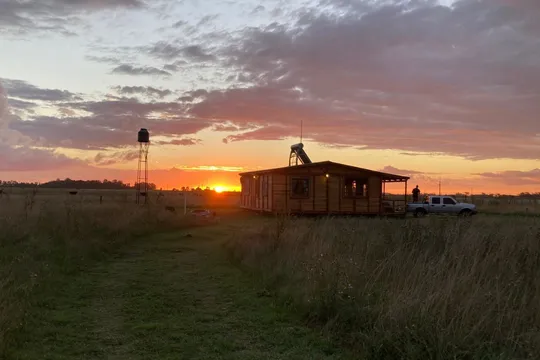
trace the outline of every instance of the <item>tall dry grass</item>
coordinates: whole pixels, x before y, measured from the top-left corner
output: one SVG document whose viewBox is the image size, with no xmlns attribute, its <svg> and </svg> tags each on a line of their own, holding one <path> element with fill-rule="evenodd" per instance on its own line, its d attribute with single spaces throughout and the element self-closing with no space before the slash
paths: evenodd
<svg viewBox="0 0 540 360">
<path fill-rule="evenodd" d="M 60 197 L 44 202 L 32 190 L 20 196 L 0 199 L 0 359 L 12 336 L 24 323 L 25 312 L 31 305 L 40 286 L 51 286 L 57 276 L 79 271 L 93 261 L 99 260 L 122 245 L 140 235 L 185 226 L 188 220 L 165 211 L 162 207 L 143 207 L 132 204 L 111 203 L 103 205 L 72 201 Z"/>
<path fill-rule="evenodd" d="M 230 251 L 242 265 L 259 273 L 265 284 L 310 321 L 325 325 L 326 329 L 357 350 L 359 355 L 371 359 L 515 359 L 536 358 L 540 357 L 540 220 L 532 218 L 476 218 L 471 219 L 437 218 L 415 220 L 350 219 L 296 220 L 281 218 L 272 225 L 237 238 L 229 244 Z"/>
</svg>

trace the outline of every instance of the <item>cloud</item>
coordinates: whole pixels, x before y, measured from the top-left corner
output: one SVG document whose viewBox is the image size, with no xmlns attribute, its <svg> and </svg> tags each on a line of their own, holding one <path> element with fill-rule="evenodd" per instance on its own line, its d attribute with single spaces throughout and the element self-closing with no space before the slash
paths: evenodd
<svg viewBox="0 0 540 360">
<path fill-rule="evenodd" d="M 179 71 L 179 64 L 175 63 L 163 65 L 163 69 L 171 72 L 175 72 Z"/>
<path fill-rule="evenodd" d="M 9 101 L 9 106 L 14 109 L 19 110 L 32 111 L 30 110 L 38 106 L 36 103 L 27 101 L 14 99 L 10 98 Z"/>
<path fill-rule="evenodd" d="M 0 79 L 8 93 L 10 97 L 28 100 L 53 101 L 65 101 L 82 99 L 73 93 L 66 90 L 50 89 L 39 88 L 24 81 L 8 79 Z M 19 102 L 19 106 L 23 103 Z"/>
<path fill-rule="evenodd" d="M 540 185 L 540 170 L 539 168 L 528 171 L 512 171 L 490 172 L 475 174 L 485 179 L 500 182 L 507 185 Z"/>
<path fill-rule="evenodd" d="M 257 14 L 265 11 L 266 9 L 263 5 L 259 5 L 257 6 L 252 10 L 250 14 L 252 15 L 256 15 Z"/>
<path fill-rule="evenodd" d="M 200 90 L 197 90 L 185 92 L 183 96 L 177 100 L 184 103 L 188 102 L 192 102 L 199 99 L 205 99 L 206 97 L 209 93 L 207 90 L 203 89 L 198 89 Z"/>
<path fill-rule="evenodd" d="M 8 106 L 8 100 L 7 93 L 3 87 L 1 79 L 0 80 L 0 131 L 3 127 L 2 125 L 9 123 L 8 122 L 9 111 Z"/>
<path fill-rule="evenodd" d="M 9 113 L 8 93 L 0 83 L 0 171 L 40 171 L 88 167 L 89 162 L 68 157 L 52 149 L 61 147 L 66 148 L 103 150 L 94 157 L 92 164 L 100 166 L 112 165 L 131 161 L 137 158 L 138 152 L 132 149 L 113 151 L 109 150 L 130 147 L 136 144 L 136 133 L 139 128 L 144 127 L 151 129 L 151 136 L 158 136 L 166 138 L 155 143 L 158 145 L 167 145 L 186 146 L 199 144 L 201 140 L 183 136 L 195 133 L 211 125 L 203 120 L 180 117 L 183 112 L 183 107 L 176 103 L 157 102 L 151 103 L 143 103 L 133 100 L 61 102 L 58 110 L 65 117 L 35 116 L 29 113 L 29 120 L 23 120 Z M 70 100 L 76 98 L 71 94 L 44 89 L 19 81 L 12 80 L 6 81 L 10 86 L 10 97 L 12 89 L 18 97 L 39 99 L 53 103 L 58 100 Z M 120 92 L 143 92 L 163 96 L 171 92 L 150 87 L 119 87 Z M 90 115 L 84 116 L 75 116 L 82 111 Z M 25 101 L 22 107 L 27 106 Z"/>
<path fill-rule="evenodd" d="M 117 8 L 133 9 L 145 7 L 145 3 L 140 0 L 88 0 L 84 1 L 78 0 L 27 0 L 23 1 L 5 0 L 0 0 L 0 33 L 13 33 L 21 35 L 33 31 L 58 31 L 67 34 L 73 33 L 68 30 L 69 26 L 79 22 L 76 16 L 85 13 Z"/>
<path fill-rule="evenodd" d="M 166 145 L 187 146 L 191 146 L 200 144 L 203 140 L 192 138 L 185 138 L 181 139 L 174 139 L 167 141 L 158 141 L 157 144 L 160 145 Z"/>
<path fill-rule="evenodd" d="M 423 172 L 412 170 L 401 169 L 388 165 L 381 169 L 380 171 L 383 172 L 395 174 L 398 174 L 406 176 L 417 175 L 423 174 Z"/>
<path fill-rule="evenodd" d="M 156 58 L 166 60 L 172 60 L 180 58 L 185 58 L 183 59 L 199 62 L 210 61 L 215 60 L 214 56 L 208 53 L 199 45 L 179 46 L 169 43 L 162 41 L 155 44 L 147 49 L 150 55 Z"/>
<path fill-rule="evenodd" d="M 128 151 L 113 152 L 105 153 L 101 152 L 96 155 L 93 162 L 97 165 L 103 166 L 112 165 L 116 164 L 129 162 L 138 159 L 139 153 L 137 150 L 126 150 Z"/>
<path fill-rule="evenodd" d="M 442 6 L 433 1 L 417 1 L 355 2 L 342 0 L 325 2 L 335 10 L 322 12 L 307 10 L 296 14 L 297 22 L 290 25 L 273 24 L 264 28 L 250 28 L 234 38 L 230 45 L 215 52 L 243 82 L 242 86 L 208 92 L 201 101 L 190 106 L 192 116 L 210 118 L 220 123 L 229 122 L 237 126 L 256 125 L 252 131 L 225 137 L 226 141 L 277 139 L 297 135 L 297 123 L 303 118 L 306 137 L 323 144 L 372 149 L 392 149 L 402 152 L 444 153 L 476 160 L 496 158 L 536 159 L 540 150 L 540 123 L 537 118 L 540 108 L 540 7 L 501 1 L 457 1 L 450 7 Z"/>
<path fill-rule="evenodd" d="M 219 15 L 217 14 L 213 14 L 215 15 L 206 15 L 197 23 L 197 27 L 200 27 L 205 26 L 209 24 L 218 18 L 219 18 Z"/>
<path fill-rule="evenodd" d="M 58 119 L 51 117 L 39 117 L 31 121 L 19 121 L 11 123 L 11 128 L 16 130 L 32 139 L 39 145 L 49 147 L 60 147 L 82 149 L 103 149 L 130 146 L 136 143 L 136 134 L 139 128 L 144 127 L 151 129 L 151 136 L 177 136 L 193 134 L 207 127 L 207 122 L 187 119 L 174 119 L 162 121 L 158 119 L 151 119 L 134 116 L 112 116 L 98 115 L 87 117 Z"/>
<path fill-rule="evenodd" d="M 226 143 L 238 141 L 253 140 L 281 140 L 287 138 L 289 133 L 285 127 L 272 126 L 269 126 L 255 130 L 250 131 L 237 135 L 230 135 L 223 139 L 223 142 Z"/>
<path fill-rule="evenodd" d="M 98 63 L 111 64 L 115 65 L 121 63 L 120 59 L 110 56 L 100 56 L 88 55 L 84 58 L 90 61 L 96 62 Z"/>
<path fill-rule="evenodd" d="M 172 27 L 178 29 L 176 28 L 180 28 L 188 25 L 188 22 L 184 20 L 180 20 L 176 22 L 172 25 Z"/>
<path fill-rule="evenodd" d="M 226 123 L 217 123 L 212 126 L 212 130 L 218 132 L 236 132 L 248 130 L 252 128 L 248 125 L 243 127 L 233 124 L 229 122 L 224 122 Z"/>
<path fill-rule="evenodd" d="M 168 77 L 173 75 L 170 72 L 150 66 L 140 67 L 135 66 L 127 64 L 122 64 L 113 69 L 111 73 L 116 74 L 130 75 L 139 76 L 144 75 L 163 76 Z"/>
<path fill-rule="evenodd" d="M 18 132 L 13 130 L 9 127 L 14 118 L 10 113 L 8 98 L 8 94 L 0 81 L 0 171 L 35 171 L 51 169 L 56 169 L 85 164 L 80 159 L 73 159 L 61 154 L 57 154 L 54 150 L 38 149 L 26 146 L 26 138 Z"/>
<path fill-rule="evenodd" d="M 61 103 L 58 108 L 63 117 L 29 115 L 27 120 L 16 119 L 9 124 L 9 129 L 20 134 L 37 146 L 54 148 L 58 147 L 80 149 L 102 150 L 130 146 L 136 143 L 136 134 L 139 128 L 149 128 L 152 136 L 172 138 L 165 143 L 175 145 L 191 145 L 199 142 L 199 140 L 182 138 L 186 135 L 191 135 L 212 125 L 210 121 L 185 115 L 185 107 L 181 104 L 173 102 L 143 102 L 133 99 L 67 102 Z M 135 91 L 139 89 L 129 89 L 126 91 Z M 161 93 L 162 90 L 151 88 Z"/>
<path fill-rule="evenodd" d="M 117 86 L 113 88 L 113 89 L 120 94 L 125 95 L 131 95 L 138 94 L 145 95 L 151 97 L 163 98 L 167 96 L 172 94 L 172 91 L 167 89 L 159 89 L 149 86 Z"/>
<path fill-rule="evenodd" d="M 48 150 L 25 147 L 12 147 L 1 144 L 0 147 L 0 171 L 35 171 L 60 169 L 87 165 L 82 160 L 70 158 L 62 154 L 58 154 L 52 150 Z"/>
</svg>

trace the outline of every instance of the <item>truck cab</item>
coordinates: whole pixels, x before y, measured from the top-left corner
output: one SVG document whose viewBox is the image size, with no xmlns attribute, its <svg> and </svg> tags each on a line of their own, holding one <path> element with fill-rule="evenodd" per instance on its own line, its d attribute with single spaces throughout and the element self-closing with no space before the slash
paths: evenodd
<svg viewBox="0 0 540 360">
<path fill-rule="evenodd" d="M 420 217 L 429 214 L 448 214 L 453 215 L 468 216 L 476 214 L 477 210 L 475 204 L 463 203 L 458 202 L 454 197 L 448 196 L 428 196 L 427 199 L 422 202 L 415 202 L 407 204 L 407 212 L 411 213 L 416 217 Z"/>
</svg>

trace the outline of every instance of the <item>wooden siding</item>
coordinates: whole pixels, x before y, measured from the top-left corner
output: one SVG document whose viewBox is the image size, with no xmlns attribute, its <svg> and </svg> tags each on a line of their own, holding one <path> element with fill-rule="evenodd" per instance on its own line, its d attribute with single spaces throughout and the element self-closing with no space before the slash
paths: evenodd
<svg viewBox="0 0 540 360">
<path fill-rule="evenodd" d="M 245 176 L 241 178 L 241 186 L 242 184 L 240 206 L 248 209 L 266 211 L 271 211 L 272 207 L 271 189 L 272 187 L 271 175 L 262 175 L 264 176 L 255 177 Z"/>
<path fill-rule="evenodd" d="M 313 176 L 313 184 L 314 193 L 313 195 L 314 211 L 319 212 L 327 212 L 327 201 L 326 188 L 327 178 L 323 175 L 319 175 L 317 176 Z"/>
<path fill-rule="evenodd" d="M 378 214 L 381 210 L 382 188 L 382 180 L 380 176 L 369 172 L 361 171 L 353 171 L 336 166 L 328 167 L 313 167 L 305 168 L 299 167 L 293 167 L 285 173 L 267 173 L 257 176 L 244 175 L 241 179 L 242 188 L 241 193 L 241 207 L 252 210 L 282 213 L 286 212 L 297 213 L 318 213 L 322 214 L 329 213 L 337 214 L 341 213 L 354 214 Z M 344 185 L 347 178 L 363 179 L 368 190 L 366 196 L 356 197 L 345 196 Z M 307 197 L 292 196 L 293 179 L 297 178 L 309 180 L 309 192 Z"/>
<path fill-rule="evenodd" d="M 287 187 L 287 178 L 285 175 L 277 174 L 272 175 L 273 190 L 272 195 L 273 200 L 273 204 L 272 210 L 278 212 L 286 212 L 288 204 L 287 203 L 288 194 Z"/>
</svg>

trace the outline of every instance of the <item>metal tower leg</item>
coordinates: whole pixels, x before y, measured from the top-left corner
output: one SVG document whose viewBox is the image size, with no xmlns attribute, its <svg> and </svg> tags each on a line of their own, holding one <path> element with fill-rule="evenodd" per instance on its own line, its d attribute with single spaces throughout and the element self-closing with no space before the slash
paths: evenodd
<svg viewBox="0 0 540 360">
<path fill-rule="evenodd" d="M 149 143 L 140 143 L 139 151 L 138 166 L 137 174 L 136 193 L 136 203 L 139 204 L 141 203 L 141 196 L 144 197 L 144 204 L 147 204 L 148 200 L 148 155 Z"/>
</svg>

